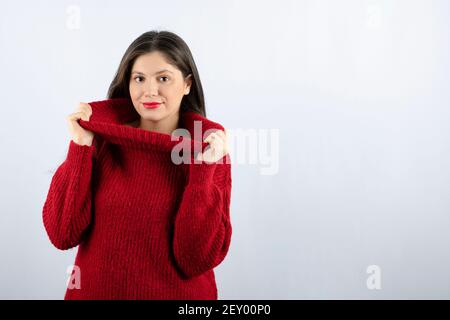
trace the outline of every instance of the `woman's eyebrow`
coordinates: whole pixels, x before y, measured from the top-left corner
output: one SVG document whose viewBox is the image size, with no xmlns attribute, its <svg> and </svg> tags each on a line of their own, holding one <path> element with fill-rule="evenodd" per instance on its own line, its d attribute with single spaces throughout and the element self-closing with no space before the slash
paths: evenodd
<svg viewBox="0 0 450 320">
<path fill-rule="evenodd" d="M 155 75 L 158 74 L 166 72 L 172 73 L 174 73 L 169 70 L 165 69 L 163 70 L 161 70 L 155 73 Z M 140 74 L 142 75 L 146 75 L 145 73 L 138 71 L 133 71 L 132 73 Z"/>
</svg>

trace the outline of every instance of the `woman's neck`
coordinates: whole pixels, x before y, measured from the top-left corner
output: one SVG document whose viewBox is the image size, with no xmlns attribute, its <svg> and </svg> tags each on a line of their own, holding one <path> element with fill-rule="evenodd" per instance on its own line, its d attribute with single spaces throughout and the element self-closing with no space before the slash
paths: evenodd
<svg viewBox="0 0 450 320">
<path fill-rule="evenodd" d="M 179 126 L 179 115 L 178 113 L 171 116 L 169 117 L 156 122 L 154 121 L 148 120 L 141 118 L 137 120 L 137 127 L 144 130 L 157 132 L 171 135 L 175 129 L 176 130 Z"/>
</svg>

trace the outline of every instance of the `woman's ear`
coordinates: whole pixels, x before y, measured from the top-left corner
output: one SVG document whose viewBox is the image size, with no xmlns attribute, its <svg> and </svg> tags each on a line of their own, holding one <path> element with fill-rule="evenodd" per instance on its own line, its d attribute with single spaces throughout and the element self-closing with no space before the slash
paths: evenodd
<svg viewBox="0 0 450 320">
<path fill-rule="evenodd" d="M 192 74 L 189 74 L 185 79 L 186 87 L 185 91 L 185 95 L 189 94 L 191 86 L 192 86 Z"/>
</svg>

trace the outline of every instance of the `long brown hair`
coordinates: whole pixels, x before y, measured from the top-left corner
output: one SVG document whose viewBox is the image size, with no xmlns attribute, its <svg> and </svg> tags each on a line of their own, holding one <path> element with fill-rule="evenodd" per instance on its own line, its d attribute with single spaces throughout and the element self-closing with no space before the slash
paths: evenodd
<svg viewBox="0 0 450 320">
<path fill-rule="evenodd" d="M 130 98 L 129 87 L 132 66 L 137 58 L 141 55 L 157 51 L 164 55 L 170 64 L 174 65 L 181 71 L 184 78 L 191 74 L 192 79 L 192 83 L 189 94 L 183 96 L 179 112 L 192 111 L 206 117 L 206 113 L 203 90 L 197 68 L 190 50 L 188 46 L 182 38 L 172 32 L 166 31 L 150 31 L 144 33 L 131 43 L 121 60 L 120 64 L 113 80 L 110 85 L 107 95 L 108 99 L 117 98 Z"/>
</svg>

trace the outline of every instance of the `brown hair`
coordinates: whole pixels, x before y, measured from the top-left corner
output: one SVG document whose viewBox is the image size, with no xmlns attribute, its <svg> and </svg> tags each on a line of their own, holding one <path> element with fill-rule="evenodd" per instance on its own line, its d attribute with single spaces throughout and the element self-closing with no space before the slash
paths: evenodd
<svg viewBox="0 0 450 320">
<path fill-rule="evenodd" d="M 131 69 L 135 61 L 140 56 L 155 51 L 162 53 L 169 62 L 180 70 L 185 79 L 190 73 L 192 78 L 192 83 L 189 94 L 183 96 L 180 108 L 180 112 L 192 111 L 206 117 L 206 113 L 203 90 L 197 68 L 191 52 L 189 48 L 183 39 L 174 33 L 167 31 L 150 31 L 143 34 L 133 41 L 124 54 L 114 78 L 110 85 L 107 95 L 108 99 L 117 98 L 130 98 L 129 88 L 129 84 L 131 73 Z"/>
</svg>

